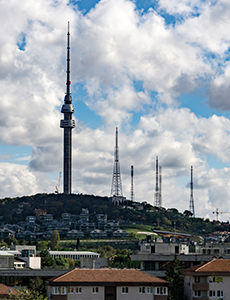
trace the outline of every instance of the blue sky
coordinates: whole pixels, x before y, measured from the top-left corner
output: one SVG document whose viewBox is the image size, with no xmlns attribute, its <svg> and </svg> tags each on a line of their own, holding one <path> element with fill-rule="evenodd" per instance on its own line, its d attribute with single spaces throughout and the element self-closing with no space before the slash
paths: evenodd
<svg viewBox="0 0 230 300">
<path fill-rule="evenodd" d="M 226 200 L 230 195 L 230 161 L 229 157 L 230 145 L 230 69 L 229 56 L 230 38 L 228 34 L 230 5 L 227 0 L 208 1 L 200 0 L 160 0 L 156 1 L 106 0 L 91 1 L 39 0 L 32 4 L 26 1 L 16 5 L 13 0 L 4 3 L 1 13 L 2 23 L 0 45 L 0 83 L 2 92 L 0 149 L 0 197 L 15 196 L 40 192 L 53 192 L 62 168 L 62 145 L 63 133 L 59 126 L 62 116 L 60 112 L 65 93 L 66 35 L 67 20 L 71 25 L 71 70 L 72 92 L 77 127 L 73 132 L 73 191 L 77 192 L 109 196 L 112 177 L 115 126 L 119 127 L 120 158 L 124 196 L 130 198 L 130 165 L 135 166 L 135 200 L 154 203 L 155 169 L 155 158 L 158 154 L 163 174 L 163 204 L 166 208 L 173 207 L 183 211 L 189 207 L 189 192 L 190 166 L 194 166 L 194 194 L 196 215 L 213 218 L 212 211 L 218 207 L 220 211 L 229 210 L 230 204 Z"/>
</svg>

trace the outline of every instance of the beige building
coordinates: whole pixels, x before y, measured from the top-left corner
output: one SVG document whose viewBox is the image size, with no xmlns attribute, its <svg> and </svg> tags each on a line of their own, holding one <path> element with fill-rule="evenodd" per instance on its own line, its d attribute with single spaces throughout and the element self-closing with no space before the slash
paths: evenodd
<svg viewBox="0 0 230 300">
<path fill-rule="evenodd" d="M 185 295 L 188 300 L 230 300 L 230 259 L 214 259 L 209 262 L 187 269 L 184 273 L 184 285 Z"/>
<path fill-rule="evenodd" d="M 87 300 L 144 300 L 167 300 L 168 290 L 168 283 L 164 280 L 153 276 L 141 271 L 133 269 L 75 269 L 49 281 L 48 286 L 48 299 L 53 300 L 72 300 L 76 299 Z"/>
</svg>

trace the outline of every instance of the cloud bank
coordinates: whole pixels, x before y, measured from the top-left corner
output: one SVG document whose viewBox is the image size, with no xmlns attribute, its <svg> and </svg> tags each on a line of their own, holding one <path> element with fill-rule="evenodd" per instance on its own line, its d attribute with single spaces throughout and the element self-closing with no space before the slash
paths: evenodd
<svg viewBox="0 0 230 300">
<path fill-rule="evenodd" d="M 230 209 L 229 196 L 229 179 L 230 122 L 227 116 L 220 116 L 219 111 L 229 112 L 229 52 L 230 38 L 226 30 L 229 26 L 230 3 L 226 0 L 212 1 L 176 1 L 160 0 L 157 9 L 150 9 L 144 12 L 136 8 L 134 1 L 122 0 L 102 0 L 85 15 L 67 1 L 42 0 L 34 1 L 25 0 L 21 2 L 10 0 L 2 4 L 0 15 L 3 25 L 0 29 L 0 77 L 1 99 L 0 115 L 1 145 L 16 146 L 30 146 L 33 155 L 22 163 L 11 160 L 3 147 L 0 154 L 1 171 L 0 175 L 1 197 L 31 194 L 38 192 L 53 192 L 58 174 L 62 167 L 62 131 L 59 127 L 60 109 L 64 97 L 65 87 L 65 60 L 66 24 L 69 19 L 71 23 L 71 49 L 72 83 L 81 83 L 85 91 L 85 95 L 73 84 L 73 96 L 76 113 L 77 128 L 73 132 L 73 184 L 74 192 L 91 193 L 101 195 L 109 195 L 112 175 L 115 126 L 119 126 L 120 157 L 124 195 L 130 197 L 130 165 L 135 166 L 135 200 L 154 203 L 154 178 L 155 158 L 157 154 L 163 167 L 163 202 L 166 207 L 175 207 L 182 211 L 189 208 L 189 191 L 186 187 L 189 180 L 190 165 L 194 166 L 195 207 L 199 216 L 212 216 L 212 211 L 217 207 L 221 210 Z M 192 103 L 186 108 L 181 106 L 181 96 L 189 94 L 191 99 L 196 90 L 205 90 L 206 105 L 213 109 L 215 113 L 207 117 L 199 113 L 199 107 L 192 112 Z M 102 123 L 100 127 L 88 128 L 78 113 L 79 100 L 83 102 L 89 110 L 101 117 Z M 169 16 L 174 18 L 174 23 L 170 22 Z"/>
</svg>

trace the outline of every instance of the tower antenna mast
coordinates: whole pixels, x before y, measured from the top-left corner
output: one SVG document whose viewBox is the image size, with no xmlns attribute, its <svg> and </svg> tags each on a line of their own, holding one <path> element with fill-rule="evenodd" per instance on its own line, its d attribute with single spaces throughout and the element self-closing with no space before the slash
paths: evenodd
<svg viewBox="0 0 230 300">
<path fill-rule="evenodd" d="M 72 114 L 74 113 L 74 108 L 72 104 L 72 98 L 70 90 L 71 81 L 70 80 L 70 36 L 69 23 L 68 21 L 67 43 L 67 68 L 66 75 L 67 73 L 66 84 L 66 94 L 64 99 L 64 103 L 62 106 L 61 112 L 64 114 L 64 118 L 60 123 L 60 127 L 65 129 L 64 130 L 64 157 L 63 162 L 64 172 L 63 181 L 64 193 L 67 194 L 71 194 L 72 192 L 72 130 L 75 126 L 75 122 L 72 118 Z"/>
<path fill-rule="evenodd" d="M 194 201 L 193 194 L 193 166 L 191 166 L 191 175 L 190 190 L 190 202 L 189 209 L 192 214 L 193 217 L 195 217 Z"/>
<path fill-rule="evenodd" d="M 118 128 L 116 127 L 115 145 L 114 158 L 114 162 L 113 173 L 111 189 L 111 196 L 119 196 L 123 197 L 122 190 L 122 186 L 120 168 L 119 157 L 118 140 Z"/>
<path fill-rule="evenodd" d="M 134 174 L 134 168 L 132 164 L 131 166 L 131 201 L 134 201 L 134 186 L 133 182 Z"/>
<path fill-rule="evenodd" d="M 158 207 L 162 206 L 160 204 L 160 200 L 159 185 L 159 172 L 158 159 L 158 155 L 156 158 L 156 179 L 155 194 L 155 204 L 153 204 L 157 207 Z"/>
</svg>

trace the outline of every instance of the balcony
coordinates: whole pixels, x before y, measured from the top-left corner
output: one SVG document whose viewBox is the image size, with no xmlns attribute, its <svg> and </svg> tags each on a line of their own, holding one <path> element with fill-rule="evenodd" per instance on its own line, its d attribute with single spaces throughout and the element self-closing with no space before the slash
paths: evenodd
<svg viewBox="0 0 230 300">
<path fill-rule="evenodd" d="M 209 289 L 209 284 L 207 283 L 193 283 L 192 287 L 193 291 L 197 290 L 204 291 L 208 291 Z"/>
<path fill-rule="evenodd" d="M 75 126 L 75 121 L 73 120 L 61 120 L 60 123 L 60 127 L 63 128 L 74 128 Z"/>
</svg>

